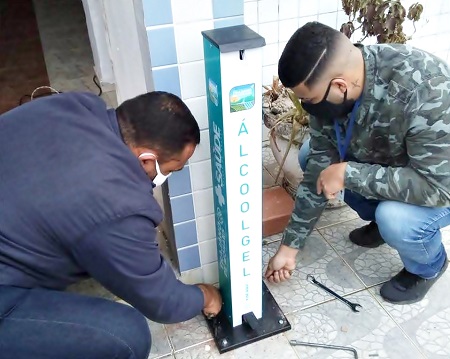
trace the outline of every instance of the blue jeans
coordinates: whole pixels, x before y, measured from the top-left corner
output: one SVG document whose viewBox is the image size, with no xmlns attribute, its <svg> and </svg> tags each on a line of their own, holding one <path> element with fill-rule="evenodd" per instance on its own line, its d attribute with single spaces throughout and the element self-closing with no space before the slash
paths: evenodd
<svg viewBox="0 0 450 359">
<path fill-rule="evenodd" d="M 344 200 L 363 220 L 376 222 L 380 233 L 386 243 L 397 250 L 406 270 L 427 279 L 437 276 L 447 257 L 442 241 L 440 228 L 450 225 L 450 207 L 425 207 L 394 201 L 383 201 L 368 199 L 355 192 L 345 189 Z M 302 145 L 299 154 L 299 165 L 305 171 L 309 150 L 309 140 Z"/>
<path fill-rule="evenodd" d="M 7 286 L 0 286 L 0 358 L 5 359 L 76 359 L 99 358 L 142 359 L 147 358 L 150 350 L 151 342 L 149 328 L 145 317 L 132 307 L 100 298 L 89 297 L 71 293 L 41 289 L 29 289 Z"/>
</svg>

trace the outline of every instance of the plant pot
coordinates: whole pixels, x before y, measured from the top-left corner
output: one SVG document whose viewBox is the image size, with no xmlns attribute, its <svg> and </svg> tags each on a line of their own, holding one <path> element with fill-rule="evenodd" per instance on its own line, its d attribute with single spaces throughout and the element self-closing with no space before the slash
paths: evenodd
<svg viewBox="0 0 450 359">
<path fill-rule="evenodd" d="M 282 172 L 278 175 L 283 178 L 283 186 L 292 197 L 295 197 L 298 186 L 303 178 L 303 172 L 300 167 L 298 160 L 299 149 L 302 146 L 292 145 L 282 167 Z M 288 152 L 289 141 L 284 138 L 285 137 L 275 135 L 273 136 L 269 136 L 269 144 L 277 164 L 281 167 L 282 161 L 287 150 Z M 305 138 L 306 141 L 309 137 L 309 133 Z M 273 174 L 277 176 L 278 172 Z"/>
</svg>

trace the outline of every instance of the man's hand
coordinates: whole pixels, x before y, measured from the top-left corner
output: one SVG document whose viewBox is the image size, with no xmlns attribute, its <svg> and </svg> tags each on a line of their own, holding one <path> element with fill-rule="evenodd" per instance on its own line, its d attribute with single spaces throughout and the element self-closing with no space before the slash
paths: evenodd
<svg viewBox="0 0 450 359">
<path fill-rule="evenodd" d="M 340 162 L 342 163 L 333 164 L 328 167 L 320 173 L 317 182 L 317 195 L 323 193 L 327 199 L 334 199 L 337 193 L 345 188 L 345 182 L 344 184 L 346 165 L 348 164 L 345 162 Z"/>
<path fill-rule="evenodd" d="M 220 312 L 222 305 L 222 298 L 220 293 L 218 289 L 212 285 L 208 284 L 196 284 L 202 290 L 204 297 L 204 305 L 203 312 L 208 318 L 216 316 Z"/>
<path fill-rule="evenodd" d="M 299 250 L 283 245 L 281 245 L 277 252 L 270 260 L 265 274 L 265 278 L 272 283 L 279 283 L 285 281 L 289 279 L 291 275 L 291 271 L 295 269 L 296 265 L 296 255 Z"/>
</svg>

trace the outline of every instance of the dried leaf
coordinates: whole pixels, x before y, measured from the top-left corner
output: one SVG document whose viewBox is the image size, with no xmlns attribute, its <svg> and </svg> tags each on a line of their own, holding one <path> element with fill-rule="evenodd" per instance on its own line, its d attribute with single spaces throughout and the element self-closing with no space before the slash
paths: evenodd
<svg viewBox="0 0 450 359">
<path fill-rule="evenodd" d="M 341 32 L 349 38 L 351 38 L 352 35 L 354 31 L 354 26 L 352 22 L 348 22 L 344 24 L 342 24 L 340 31 Z"/>
<path fill-rule="evenodd" d="M 421 4 L 417 3 L 416 3 L 412 5 L 411 5 L 408 11 L 408 13 L 407 17 L 409 20 L 418 21 L 420 20 L 420 17 L 423 11 L 423 7 Z"/>
<path fill-rule="evenodd" d="M 349 16 L 352 12 L 353 7 L 352 6 L 352 0 L 342 0 L 342 8 L 348 17 Z"/>
<path fill-rule="evenodd" d="M 374 4 L 371 4 L 367 6 L 366 11 L 366 17 L 368 22 L 372 21 L 374 19 L 376 12 L 376 8 Z"/>
<path fill-rule="evenodd" d="M 378 21 L 374 21 L 373 23 L 373 27 L 374 33 L 380 35 L 384 33 L 384 29 L 382 24 Z"/>
<path fill-rule="evenodd" d="M 389 17 L 386 22 L 385 24 L 385 28 L 389 31 L 387 32 L 390 33 L 394 32 L 395 29 L 397 24 L 397 20 L 395 18 L 391 17 Z"/>
</svg>

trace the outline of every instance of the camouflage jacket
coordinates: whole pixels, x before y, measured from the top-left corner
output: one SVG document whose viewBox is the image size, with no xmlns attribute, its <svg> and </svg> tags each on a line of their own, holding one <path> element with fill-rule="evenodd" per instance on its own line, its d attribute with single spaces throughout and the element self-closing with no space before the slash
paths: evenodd
<svg viewBox="0 0 450 359">
<path fill-rule="evenodd" d="M 347 162 L 345 177 L 345 188 L 360 194 L 367 198 L 399 201 L 416 205 L 432 207 L 450 207 L 450 69 L 444 62 L 430 54 L 406 45 L 384 45 L 360 46 L 365 62 L 365 80 L 362 101 L 356 115 L 352 138 L 347 151 L 347 157 L 356 160 Z M 298 189 L 293 213 L 283 236 L 282 243 L 294 248 L 301 248 L 317 222 L 327 202 L 325 196 L 316 194 L 316 181 L 321 171 L 333 163 L 339 162 L 336 137 L 333 121 L 324 121 L 310 116 L 311 150 L 303 180 Z M 346 129 L 349 117 L 337 120 Z"/>
</svg>

